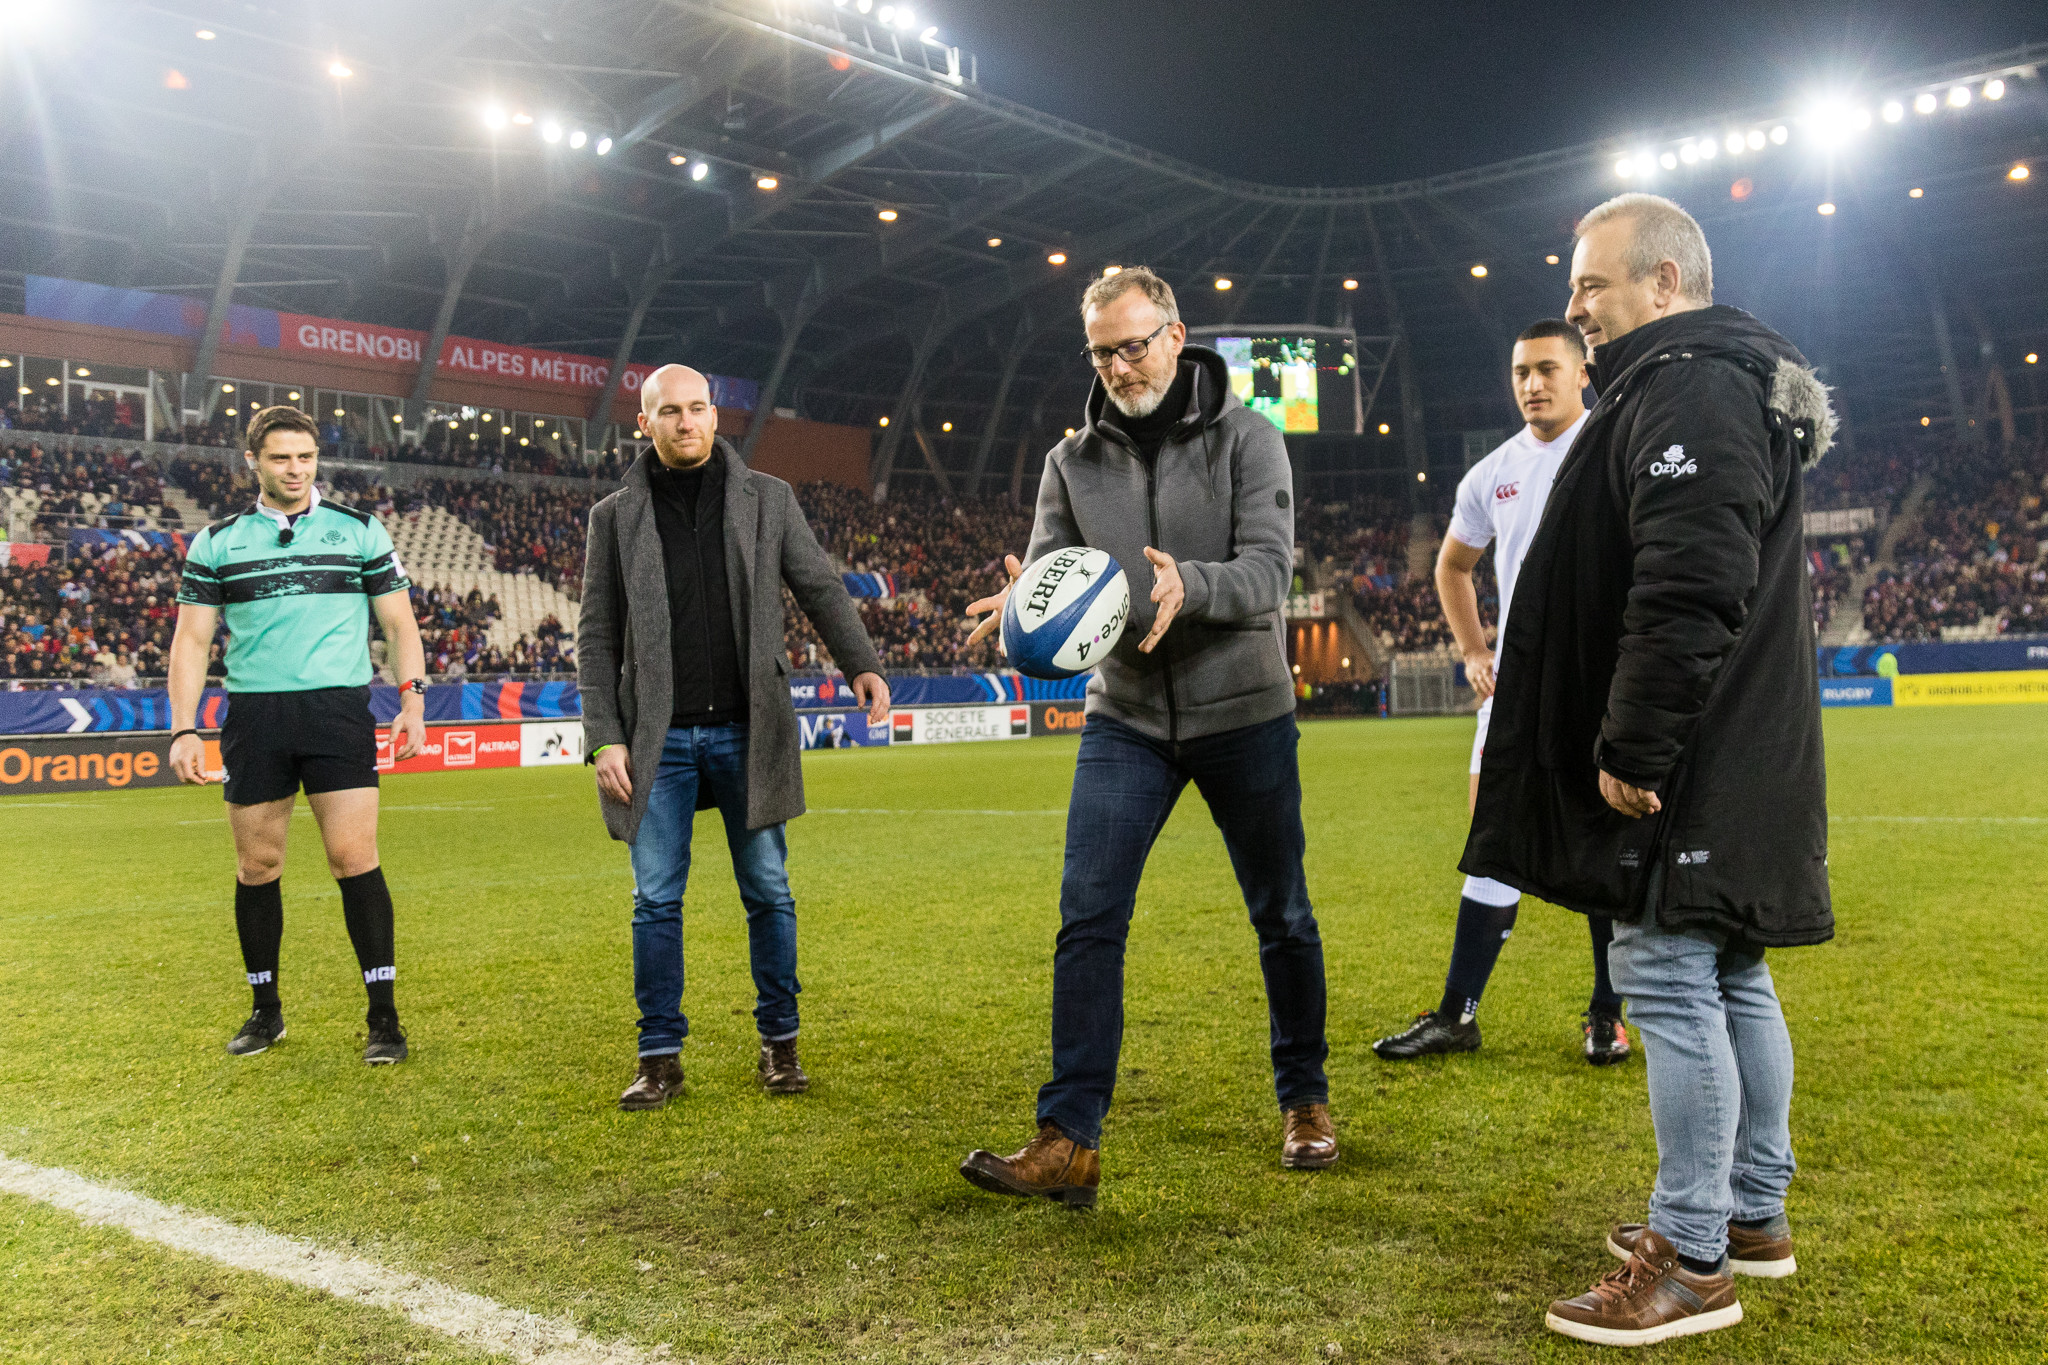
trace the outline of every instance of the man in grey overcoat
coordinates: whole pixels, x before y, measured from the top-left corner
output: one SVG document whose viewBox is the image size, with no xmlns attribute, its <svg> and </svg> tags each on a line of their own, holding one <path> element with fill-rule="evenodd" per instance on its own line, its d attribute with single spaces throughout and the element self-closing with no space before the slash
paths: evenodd
<svg viewBox="0 0 2048 1365">
<path fill-rule="evenodd" d="M 681 916 L 695 811 L 719 809 L 747 917 L 760 1046 L 758 1079 L 768 1093 L 802 1093 L 809 1081 L 799 1062 L 795 915 L 786 872 L 785 821 L 804 812 L 799 729 L 789 693 L 782 587 L 787 588 L 827 645 L 872 724 L 888 718 L 889 692 L 879 657 L 837 572 L 814 537 L 788 483 L 749 469 L 718 431 L 707 378 L 681 365 L 657 369 L 643 384 L 640 429 L 654 444 L 591 511 L 577 654 L 589 760 L 594 763 L 603 818 L 612 837 L 629 844 L 634 881 L 633 962 L 639 1017 L 638 1073 L 619 1101 L 623 1110 L 659 1109 L 682 1089 L 684 963 Z"/>
</svg>

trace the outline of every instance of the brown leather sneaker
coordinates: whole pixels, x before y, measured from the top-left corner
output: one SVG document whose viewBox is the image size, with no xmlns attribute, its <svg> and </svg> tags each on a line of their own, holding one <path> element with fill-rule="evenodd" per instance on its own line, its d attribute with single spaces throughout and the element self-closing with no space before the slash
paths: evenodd
<svg viewBox="0 0 2048 1365">
<path fill-rule="evenodd" d="M 623 1093 L 618 1101 L 620 1109 L 630 1111 L 661 1109 L 684 1088 L 684 1074 L 676 1054 L 639 1057 L 636 1079 Z"/>
<path fill-rule="evenodd" d="M 1285 1114 L 1281 1163 L 1284 1168 L 1306 1170 L 1323 1169 L 1337 1163 L 1338 1149 L 1333 1124 L 1327 1103 L 1313 1103 L 1288 1110 Z"/>
<path fill-rule="evenodd" d="M 1652 1229 L 1644 1228 L 1633 1240 L 1635 1251 L 1626 1262 L 1596 1283 L 1586 1294 L 1552 1303 L 1544 1321 L 1549 1329 L 1587 1343 L 1615 1346 L 1640 1346 L 1735 1325 L 1743 1318 L 1731 1275 L 1698 1275 L 1682 1266 L 1672 1245 Z"/>
<path fill-rule="evenodd" d="M 772 1094 L 800 1094 L 808 1090 L 809 1078 L 799 1063 L 796 1040 L 792 1038 L 778 1041 L 762 1040 L 756 1078 L 764 1090 Z"/>
<path fill-rule="evenodd" d="M 979 1149 L 969 1154 L 960 1167 L 963 1177 L 981 1189 L 1000 1194 L 1048 1198 L 1074 1208 L 1095 1206 L 1099 1181 L 1099 1153 L 1095 1150 L 1082 1147 L 1067 1138 L 1055 1124 L 1043 1123 L 1036 1137 L 1025 1147 L 1007 1159 Z"/>
<path fill-rule="evenodd" d="M 1797 1266 L 1788 1222 L 1781 1216 L 1766 1228 L 1744 1228 L 1731 1222 L 1727 1230 L 1730 1274 L 1772 1279 L 1789 1277 L 1796 1272 Z M 1647 1229 L 1644 1225 L 1624 1224 L 1616 1227 L 1609 1234 L 1606 1248 L 1614 1255 L 1626 1261 L 1633 1254 L 1640 1237 Z"/>
</svg>

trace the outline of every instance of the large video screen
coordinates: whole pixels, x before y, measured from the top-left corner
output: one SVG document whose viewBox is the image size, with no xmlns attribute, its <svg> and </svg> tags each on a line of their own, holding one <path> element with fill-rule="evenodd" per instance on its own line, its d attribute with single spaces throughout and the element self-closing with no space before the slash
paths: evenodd
<svg viewBox="0 0 2048 1365">
<path fill-rule="evenodd" d="M 1227 364 L 1232 387 L 1242 402 L 1261 413 L 1286 433 L 1355 432 L 1358 403 L 1356 346 L 1351 337 L 1333 332 L 1311 333 L 1264 329 L 1239 335 L 1214 334 L 1197 338 L 1215 347 Z"/>
</svg>

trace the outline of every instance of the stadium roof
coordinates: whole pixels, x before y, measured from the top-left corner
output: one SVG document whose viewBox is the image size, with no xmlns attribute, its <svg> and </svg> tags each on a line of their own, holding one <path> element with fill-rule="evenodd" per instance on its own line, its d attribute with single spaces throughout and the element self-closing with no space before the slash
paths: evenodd
<svg viewBox="0 0 2048 1365">
<path fill-rule="evenodd" d="M 763 380 L 765 405 L 868 426 L 892 418 L 878 445 L 878 474 L 997 481 L 1076 419 L 1085 385 L 1074 298 L 1108 264 L 1146 262 L 1176 284 L 1189 323 L 1347 323 L 1368 337 L 1405 337 L 1432 448 L 1389 378 L 1373 413 L 1396 437 L 1305 454 L 1312 469 L 1458 467 L 1460 431 L 1513 423 L 1502 375 L 1508 340 L 1531 319 L 1562 312 L 1571 223 L 1591 204 L 1632 186 L 1671 193 L 1699 214 L 1715 247 L 1721 299 L 1754 309 L 1794 338 L 1842 389 L 1853 433 L 1991 417 L 1987 365 L 2048 345 L 2048 163 L 2047 43 L 1864 85 L 1839 107 L 1735 111 L 1409 182 L 1339 188 L 1270 186 L 1220 175 L 981 91 L 972 54 L 834 0 L 557 0 L 543 3 L 83 5 L 42 31 L 0 32 L 5 112 L 19 131 L 0 158 L 11 204 L 0 218 L 0 302 L 32 272 L 383 323 L 654 362 L 671 359 Z M 1907 103 L 1897 123 L 1883 121 L 1881 99 Z M 2042 400 L 2006 384 L 2021 411 Z M 1700 153 L 1734 134 L 1740 151 Z"/>
</svg>

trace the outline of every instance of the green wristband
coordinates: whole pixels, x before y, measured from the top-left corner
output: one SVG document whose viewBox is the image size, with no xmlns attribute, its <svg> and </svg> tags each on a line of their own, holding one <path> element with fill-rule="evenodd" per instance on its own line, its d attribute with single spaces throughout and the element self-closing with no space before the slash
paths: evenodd
<svg viewBox="0 0 2048 1365">
<path fill-rule="evenodd" d="M 616 744 L 609 743 L 601 746 L 591 752 L 590 757 L 594 759 L 610 748 L 617 747 Z"/>
</svg>

